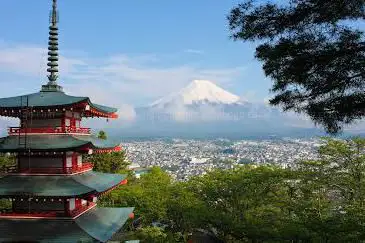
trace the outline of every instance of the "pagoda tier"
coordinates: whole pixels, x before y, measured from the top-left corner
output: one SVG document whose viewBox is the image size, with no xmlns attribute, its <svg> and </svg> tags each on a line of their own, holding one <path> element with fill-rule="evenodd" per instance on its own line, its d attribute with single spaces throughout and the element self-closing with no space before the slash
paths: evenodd
<svg viewBox="0 0 365 243">
<path fill-rule="evenodd" d="M 19 143 L 19 136 L 11 136 L 0 138 L 0 152 L 25 152 L 32 151 L 31 153 L 35 155 L 39 152 L 44 152 L 44 154 L 51 154 L 56 152 L 73 150 L 86 153 L 97 152 L 104 152 L 119 151 L 121 150 L 120 143 L 108 140 L 100 139 L 94 136 L 90 135 L 87 136 L 83 135 L 46 135 L 27 135 L 27 142 L 26 146 Z"/>
<path fill-rule="evenodd" d="M 56 218 L 69 219 L 76 219 L 84 213 L 93 208 L 97 205 L 92 198 L 75 197 L 71 198 L 64 199 L 58 198 L 49 198 L 27 197 L 15 197 L 1 200 L 10 200 L 11 204 L 11 209 L 5 208 L 1 209 L 0 215 L 0 219 L 52 219 Z"/>
<path fill-rule="evenodd" d="M 48 112 L 38 114 L 34 109 L 28 108 L 30 109 L 22 109 L 21 126 L 19 127 L 10 127 L 8 130 L 10 136 L 21 135 L 48 135 L 46 134 L 55 135 L 69 134 L 78 135 L 91 135 L 91 129 L 87 128 L 81 127 L 81 123 L 82 115 L 80 112 L 72 111 L 61 111 L 56 113 Z"/>
<path fill-rule="evenodd" d="M 98 208 L 94 207 L 74 220 L 60 219 L 32 219 L 20 220 L 6 219 L 0 220 L 0 242 L 57 242 L 61 243 L 70 242 L 106 242 L 119 230 L 121 226 L 125 224 L 128 219 L 134 217 L 133 212 L 133 208 Z"/>
<path fill-rule="evenodd" d="M 25 108 L 29 108 L 33 116 L 45 118 L 50 117 L 60 117 L 67 111 L 71 111 L 78 112 L 83 117 L 94 117 L 117 118 L 117 109 L 92 103 L 88 97 L 80 97 L 70 96 L 61 91 L 41 91 L 36 93 L 20 96 L 5 98 L 0 98 L 0 116 L 15 117 L 20 118 Z"/>
<path fill-rule="evenodd" d="M 127 183 L 126 176 L 119 174 L 109 174 L 89 171 L 84 173 L 70 176 L 32 176 L 8 175 L 0 178 L 0 198 L 10 200 L 11 204 L 11 209 L 3 209 L 0 213 L 0 218 L 44 218 L 65 217 L 76 218 L 92 208 L 96 206 L 96 202 L 98 197 L 110 191 L 116 187 Z"/>
<path fill-rule="evenodd" d="M 61 175 L 57 176 L 46 176 L 30 175 L 24 176 L 10 175 L 0 178 L 0 197 L 24 196 L 41 197 L 49 197 L 66 198 L 78 196 L 98 195 L 115 187 L 121 184 L 125 184 L 126 175 L 116 174 L 110 174 L 90 171 L 84 173 L 68 176 Z"/>
</svg>

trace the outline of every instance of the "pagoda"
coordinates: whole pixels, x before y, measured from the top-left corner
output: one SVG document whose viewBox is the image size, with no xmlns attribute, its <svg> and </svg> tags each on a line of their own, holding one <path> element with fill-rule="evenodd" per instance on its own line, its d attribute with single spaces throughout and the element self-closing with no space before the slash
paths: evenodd
<svg viewBox="0 0 365 243">
<path fill-rule="evenodd" d="M 19 96 L 0 99 L 0 116 L 19 118 L 20 122 L 19 127 L 9 127 L 8 136 L 0 139 L 0 153 L 11 153 L 16 155 L 16 165 L 8 168 L 0 178 L 0 198 L 7 200 L 11 203 L 11 207 L 0 212 L 0 242 L 106 242 L 124 225 L 129 218 L 133 218 L 133 208 L 107 208 L 97 207 L 97 201 L 100 196 L 121 185 L 127 183 L 126 175 L 101 173 L 93 171 L 93 165 L 87 161 L 88 155 L 95 153 L 104 153 L 121 150 L 120 143 L 99 139 L 91 134 L 90 129 L 81 126 L 82 118 L 102 117 L 108 119 L 117 118 L 117 109 L 93 103 L 88 97 L 76 97 L 65 94 L 62 87 L 57 83 L 58 75 L 58 17 L 56 0 L 53 0 L 49 31 L 48 64 L 48 83 L 42 86 L 40 92 Z"/>
</svg>

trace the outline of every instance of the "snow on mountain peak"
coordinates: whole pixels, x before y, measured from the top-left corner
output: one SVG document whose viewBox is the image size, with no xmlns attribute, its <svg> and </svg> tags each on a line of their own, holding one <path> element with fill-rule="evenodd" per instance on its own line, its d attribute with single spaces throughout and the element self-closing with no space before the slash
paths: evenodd
<svg viewBox="0 0 365 243">
<path fill-rule="evenodd" d="M 212 82 L 207 80 L 194 80 L 187 86 L 176 93 L 173 93 L 154 102 L 149 106 L 158 106 L 158 107 L 170 104 L 177 104 L 190 105 L 196 103 L 206 103 L 227 104 L 231 104 L 240 102 L 240 97 L 233 94 L 221 88 Z"/>
</svg>

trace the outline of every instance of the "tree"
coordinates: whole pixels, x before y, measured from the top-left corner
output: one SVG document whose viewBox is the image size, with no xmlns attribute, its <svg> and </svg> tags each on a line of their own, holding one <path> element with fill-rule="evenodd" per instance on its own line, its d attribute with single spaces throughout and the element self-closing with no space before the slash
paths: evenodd
<svg viewBox="0 0 365 243">
<path fill-rule="evenodd" d="M 197 197 L 203 201 L 207 208 L 207 212 L 205 216 L 201 218 L 200 228 L 207 230 L 215 229 L 217 235 L 225 242 L 246 242 L 247 240 L 260 241 L 272 239 L 276 239 L 282 242 L 290 238 L 295 234 L 300 234 L 301 229 L 295 221 L 290 218 L 289 209 L 289 199 L 288 186 L 285 182 L 290 178 L 286 170 L 272 166 L 261 166 L 245 165 L 229 170 L 218 170 L 210 172 L 203 176 L 189 180 L 190 190 L 195 192 Z"/>
<path fill-rule="evenodd" d="M 123 207 L 133 205 L 135 208 L 135 228 L 133 228 L 130 237 L 139 239 L 143 242 L 180 242 L 180 236 L 178 233 L 165 228 L 170 225 L 170 217 L 168 214 L 169 205 L 172 198 L 172 192 L 174 185 L 169 175 L 158 167 L 153 167 L 150 172 L 141 176 L 140 179 L 128 180 L 128 184 L 122 187 L 117 188 L 107 197 L 102 198 L 101 204 L 107 206 L 113 205 L 117 207 Z M 158 227 L 155 225 L 160 225 L 163 227 Z"/>
<path fill-rule="evenodd" d="M 133 205 L 135 208 L 136 219 L 139 216 L 143 216 L 141 220 L 142 226 L 148 226 L 157 221 L 161 222 L 166 219 L 166 211 L 167 205 L 171 192 L 171 178 L 168 174 L 157 167 L 153 167 L 149 173 L 143 175 L 137 180 L 129 180 L 127 185 L 112 191 L 110 199 L 113 200 L 116 206 L 124 206 Z"/>
<path fill-rule="evenodd" d="M 365 138 L 355 138 L 347 140 L 324 139 L 324 145 L 320 147 L 318 160 L 302 161 L 296 166 L 286 169 L 270 165 L 244 164 L 228 170 L 217 169 L 208 172 L 204 175 L 195 177 L 183 182 L 174 182 L 167 173 L 156 167 L 139 179 L 130 180 L 127 185 L 117 188 L 101 200 L 101 204 L 107 206 L 135 206 L 135 221 L 122 237 L 128 236 L 132 239 L 140 239 L 144 242 L 187 242 L 189 236 L 208 235 L 223 242 L 259 242 L 263 243 L 284 242 L 338 242 L 338 238 L 345 242 L 361 242 L 365 240 Z"/>
<path fill-rule="evenodd" d="M 198 197 L 194 191 L 190 190 L 189 183 L 185 183 L 176 183 L 170 187 L 171 191 L 171 196 L 167 204 L 167 216 L 169 219 L 170 224 L 168 229 L 174 233 L 180 233 L 183 240 L 183 242 L 188 242 L 188 236 L 195 230 L 204 228 L 207 221 L 203 220 L 208 218 L 209 210 L 206 206 L 203 200 Z"/>
<path fill-rule="evenodd" d="M 93 163 L 93 167 L 94 171 L 98 171 L 108 173 L 127 173 L 127 167 L 129 163 L 126 158 L 126 152 L 123 150 L 119 152 L 97 153 L 93 154 L 89 156 L 88 160 Z"/>
<path fill-rule="evenodd" d="M 339 238 L 346 242 L 358 242 L 365 237 L 364 231 L 365 215 L 364 201 L 365 191 L 365 139 L 358 138 L 354 138 L 345 141 L 341 140 L 325 139 L 325 143 L 319 150 L 319 159 L 310 161 L 304 161 L 299 164 L 299 168 L 300 176 L 297 178 L 301 181 L 296 186 L 296 193 L 297 199 L 294 206 L 295 212 L 305 226 L 311 233 L 311 237 L 314 241 L 329 242 L 336 242 Z"/>
<path fill-rule="evenodd" d="M 157 243 L 161 243 L 168 242 L 167 238 L 167 234 L 163 232 L 163 230 L 159 228 L 155 227 L 148 226 L 137 230 L 136 234 L 134 236 L 139 239 L 143 242 Z"/>
<path fill-rule="evenodd" d="M 365 20 L 365 0 L 333 0 L 329 1 L 317 0 L 290 0 L 288 5 L 271 3 L 255 6 L 252 0 L 246 0 L 245 2 L 232 9 L 228 17 L 230 30 L 234 40 L 253 41 L 259 41 L 256 51 L 256 58 L 263 62 L 263 68 L 266 75 L 274 81 L 271 91 L 275 93 L 275 97 L 270 100 L 270 104 L 280 106 L 286 111 L 291 110 L 309 115 L 314 122 L 324 126 L 327 132 L 334 134 L 340 132 L 345 124 L 350 124 L 365 116 L 365 49 L 364 32 L 349 23 L 349 21 Z"/>
<path fill-rule="evenodd" d="M 16 166 L 16 158 L 15 156 L 11 154 L 7 154 L 1 153 L 0 156 L 0 171 L 5 172 L 6 172 L 7 168 L 9 167 Z"/>
<path fill-rule="evenodd" d="M 107 139 L 107 135 L 106 132 L 101 130 L 101 132 L 100 130 L 97 136 L 99 139 L 107 140 L 105 139 Z"/>
</svg>

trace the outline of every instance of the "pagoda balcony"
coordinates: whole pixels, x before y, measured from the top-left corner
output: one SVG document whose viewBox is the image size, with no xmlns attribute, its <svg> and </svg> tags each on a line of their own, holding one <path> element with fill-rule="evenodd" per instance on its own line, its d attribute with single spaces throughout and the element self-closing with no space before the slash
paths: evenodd
<svg viewBox="0 0 365 243">
<path fill-rule="evenodd" d="M 47 211 L 42 211 L 20 212 L 14 212 L 11 210 L 4 210 L 0 211 L 0 218 L 76 218 L 84 213 L 89 210 L 95 207 L 97 204 L 93 202 L 87 202 L 87 204 L 79 207 L 71 211 L 67 212 L 63 210 Z"/>
<path fill-rule="evenodd" d="M 93 168 L 93 164 L 90 162 L 83 162 L 82 166 L 78 167 L 51 167 L 31 168 L 24 168 L 18 169 L 17 166 L 12 166 L 4 168 L 3 172 L 10 174 L 19 174 L 17 173 L 24 174 L 72 174 L 79 173 L 91 170 Z"/>
<path fill-rule="evenodd" d="M 72 218 L 75 218 L 79 216 L 90 209 L 96 206 L 96 203 L 92 202 L 87 202 L 87 204 L 77 208 L 69 212 L 68 216 Z"/>
<path fill-rule="evenodd" d="M 9 127 L 8 130 L 9 135 L 28 134 L 82 134 L 89 135 L 91 134 L 91 130 L 90 128 L 72 127 L 54 127 L 34 128 L 29 128 L 13 127 Z"/>
</svg>

